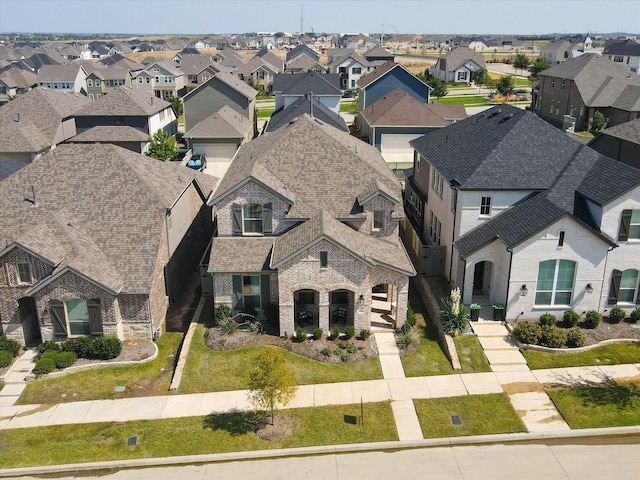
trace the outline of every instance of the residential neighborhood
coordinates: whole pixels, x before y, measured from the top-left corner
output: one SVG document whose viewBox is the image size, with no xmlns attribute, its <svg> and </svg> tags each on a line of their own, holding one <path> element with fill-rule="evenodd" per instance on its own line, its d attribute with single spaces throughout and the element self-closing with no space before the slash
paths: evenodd
<svg viewBox="0 0 640 480">
<path fill-rule="evenodd" d="M 390 452 L 464 444 L 549 445 L 588 441 L 601 448 L 614 436 L 619 445 L 637 445 L 640 401 L 640 34 L 584 31 L 573 34 L 400 33 L 389 16 L 376 31 L 339 33 L 303 25 L 306 2 L 299 12 L 300 31 L 150 35 L 13 33 L 0 27 L 0 444 L 0 476 L 130 474 L 141 468 L 253 462 L 281 457 L 323 459 L 323 455 Z M 610 478 L 635 478 L 639 459 L 629 454 L 630 471 Z M 584 478 L 570 471 L 563 478 Z"/>
</svg>

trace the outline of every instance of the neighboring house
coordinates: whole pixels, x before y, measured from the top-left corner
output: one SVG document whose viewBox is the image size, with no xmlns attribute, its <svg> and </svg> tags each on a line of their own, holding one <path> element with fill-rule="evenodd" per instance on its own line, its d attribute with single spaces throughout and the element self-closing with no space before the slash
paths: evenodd
<svg viewBox="0 0 640 480">
<path fill-rule="evenodd" d="M 273 82 L 274 76 L 282 72 L 277 67 L 267 62 L 263 57 L 255 56 L 248 62 L 239 69 L 236 73 L 239 79 L 244 81 L 254 86 L 261 85 L 265 92 L 270 92 Z"/>
<path fill-rule="evenodd" d="M 141 90 L 151 92 L 157 97 L 167 100 L 172 96 L 181 97 L 186 92 L 185 74 L 170 61 L 166 60 L 162 60 L 151 63 L 145 70 L 139 72 L 132 81 L 137 82 L 137 88 Z"/>
<path fill-rule="evenodd" d="M 463 104 L 432 104 L 422 103 L 401 89 L 396 88 L 357 114 L 360 118 L 357 123 L 361 126 L 362 139 L 379 150 L 390 168 L 403 179 L 402 169 L 411 168 L 413 164 L 414 150 L 410 142 L 434 129 L 443 127 L 468 117 Z"/>
<path fill-rule="evenodd" d="M 467 47 L 458 47 L 438 59 L 434 67 L 430 70 L 433 76 L 448 82 L 462 83 L 471 84 L 471 73 L 482 68 L 486 70 L 486 64 L 483 58 L 482 54 L 476 52 Z"/>
<path fill-rule="evenodd" d="M 606 43 L 604 49 L 604 56 L 613 62 L 623 66 L 628 69 L 637 74 L 640 74 L 640 43 L 631 39 L 626 39 L 622 40 L 613 40 Z"/>
<path fill-rule="evenodd" d="M 632 166 L 640 169 L 640 118 L 611 127 L 607 128 L 598 134 L 594 139 L 589 142 L 588 146 L 604 155 Z"/>
<path fill-rule="evenodd" d="M 278 306 L 280 335 L 292 334 L 296 328 L 318 327 L 328 332 L 333 327 L 354 326 L 356 331 L 371 328 L 372 291 L 384 290 L 388 294 L 387 314 L 393 319 L 390 326 L 400 328 L 406 320 L 408 282 L 414 271 L 398 237 L 398 222 L 402 220 L 401 189 L 376 149 L 305 114 L 286 126 L 255 139 L 242 146 L 208 204 L 215 207 L 218 233 L 213 239 L 207 270 L 211 278 L 202 291 L 212 291 L 216 306 L 227 305 L 234 311 L 266 311 L 272 303 Z M 301 176 L 294 172 L 309 172 Z"/>
<path fill-rule="evenodd" d="M 294 62 L 303 56 L 305 56 L 317 63 L 319 63 L 320 59 L 319 55 L 313 50 L 305 45 L 299 45 L 292 49 L 288 51 L 285 58 L 285 68 L 289 70 L 289 64 Z"/>
<path fill-rule="evenodd" d="M 271 116 L 265 128 L 264 132 L 272 132 L 288 124 L 304 114 L 307 114 L 319 121 L 332 126 L 344 132 L 350 132 L 346 124 L 344 119 L 337 113 L 320 102 L 318 97 L 307 95 L 298 99 L 287 107 L 275 111 Z"/>
<path fill-rule="evenodd" d="M 305 74 L 280 74 L 275 76 L 273 84 L 273 91 L 275 95 L 275 106 L 276 110 L 287 107 L 299 99 L 311 94 L 327 107 L 335 112 L 339 114 L 340 110 L 340 101 L 342 94 L 340 87 L 340 78 L 338 74 L 320 74 L 313 72 L 309 72 Z"/>
<path fill-rule="evenodd" d="M 329 64 L 328 72 L 340 75 L 340 85 L 341 89 L 352 89 L 356 88 L 356 82 L 362 77 L 373 71 L 376 67 L 385 62 L 377 61 L 369 61 L 357 53 L 350 53 L 346 56 L 340 58 Z"/>
<path fill-rule="evenodd" d="M 394 62 L 395 58 L 394 54 L 390 53 L 387 49 L 377 46 L 372 48 L 366 52 L 362 55 L 367 61 L 372 62 L 378 62 L 383 63 L 390 62 Z"/>
<path fill-rule="evenodd" d="M 347 56 L 352 53 L 356 53 L 355 49 L 337 48 L 331 48 L 327 50 L 327 62 L 329 65 L 335 61 L 339 59 Z"/>
<path fill-rule="evenodd" d="M 637 306 L 640 262 L 640 170 L 608 158 L 569 137 L 533 114 L 509 105 L 502 105 L 428 134 L 412 142 L 417 153 L 413 173 L 408 180 L 405 198 L 407 215 L 411 222 L 403 232 L 403 239 L 421 274 L 442 275 L 455 287 L 461 287 L 464 304 L 477 303 L 483 305 L 504 304 L 507 320 L 538 318 L 542 312 L 560 315 L 566 310 L 604 312 L 616 305 L 629 310 Z"/>
<path fill-rule="evenodd" d="M 137 88 L 137 83 L 133 84 L 132 77 L 131 72 L 127 69 L 116 67 L 93 68 L 85 67 L 89 72 L 86 78 L 87 92 L 88 98 L 92 101 L 97 100 L 106 94 L 115 91 L 113 89 L 124 86 L 131 87 L 133 85 Z"/>
<path fill-rule="evenodd" d="M 234 111 L 249 119 L 253 126 L 252 138 L 257 132 L 256 101 L 257 91 L 238 78 L 227 72 L 221 71 L 201 85 L 187 94 L 183 99 L 184 107 L 185 131 L 189 131 L 196 125 L 225 106 L 230 106 Z"/>
<path fill-rule="evenodd" d="M 595 54 L 583 54 L 539 73 L 538 84 L 533 88 L 532 109 L 537 115 L 557 125 L 566 125 L 567 115 L 577 132 L 591 129 L 594 115 L 597 110 L 609 119 L 608 126 L 614 126 L 635 119 L 640 111 L 640 76 L 634 75 L 627 69 Z"/>
<path fill-rule="evenodd" d="M 156 97 L 149 92 L 133 89 L 129 87 L 119 87 L 112 92 L 75 113 L 75 120 L 78 134 L 84 134 L 80 139 L 90 138 L 89 135 L 96 135 L 95 131 L 88 135 L 85 131 L 97 127 L 115 127 L 108 130 L 101 130 L 101 135 L 112 132 L 114 142 L 118 143 L 123 141 L 136 142 L 139 137 L 133 137 L 130 129 L 134 128 L 148 137 L 162 129 L 173 135 L 177 132 L 177 119 L 174 111 L 170 103 Z M 69 141 L 77 141 L 75 137 Z M 135 150 L 141 153 L 143 150 Z"/>
<path fill-rule="evenodd" d="M 36 81 L 38 86 L 45 87 L 55 90 L 59 90 L 71 93 L 79 93 L 86 94 L 86 82 L 87 72 L 80 64 L 65 64 L 63 65 L 44 65 L 39 69 Z"/>
<path fill-rule="evenodd" d="M 25 93 L 36 85 L 36 81 L 37 75 L 31 71 L 20 68 L 17 64 L 13 64 L 0 69 L 0 106 L 8 102 L 9 100 Z"/>
<path fill-rule="evenodd" d="M 563 39 L 554 39 L 545 47 L 540 52 L 540 56 L 545 59 L 550 66 L 555 66 L 567 60 L 578 57 L 586 53 L 594 53 L 600 55 L 602 54 L 602 49 L 594 48 L 592 40 L 588 36 L 583 40 L 579 38 Z"/>
<path fill-rule="evenodd" d="M 389 62 L 378 67 L 372 72 L 359 80 L 356 85 L 361 89 L 358 96 L 358 110 L 360 111 L 366 108 L 396 88 L 398 88 L 408 93 L 417 100 L 423 103 L 429 103 L 429 97 L 431 89 L 427 84 L 414 75 L 401 65 Z"/>
<path fill-rule="evenodd" d="M 13 159 L 27 163 L 33 160 L 37 156 L 63 142 L 76 134 L 75 113 L 91 103 L 86 97 L 79 94 L 69 94 L 65 92 L 52 90 L 42 87 L 37 87 L 29 91 L 10 102 L 0 107 L 0 157 Z"/>
<path fill-rule="evenodd" d="M 277 55 L 263 47 L 256 55 L 256 57 L 259 57 L 269 64 L 275 67 L 279 71 L 276 73 L 281 73 L 284 69 L 284 63 L 282 59 Z"/>
<path fill-rule="evenodd" d="M 488 49 L 487 41 L 485 39 L 478 37 L 479 38 L 474 38 L 470 40 L 468 45 L 466 46 L 469 48 L 474 51 L 482 51 Z"/>
<path fill-rule="evenodd" d="M 243 66 L 246 62 L 244 58 L 233 50 L 232 48 L 227 47 L 220 51 L 214 56 L 214 60 L 221 65 L 225 67 L 229 72 L 233 74 Z"/>
<path fill-rule="evenodd" d="M 0 233 L 2 274 L 0 278 L 0 332 L 29 346 L 48 340 L 62 340 L 84 335 L 116 334 L 120 339 L 153 339 L 162 334 L 167 307 L 184 279 L 197 264 L 213 232 L 211 210 L 205 203 L 214 186 L 215 178 L 185 168 L 175 163 L 163 162 L 111 145 L 61 145 L 0 183 Z"/>
<path fill-rule="evenodd" d="M 86 129 L 68 140 L 67 143 L 74 144 L 112 144 L 132 151 L 138 153 L 146 152 L 147 148 L 149 135 L 141 129 L 129 126 L 115 126 L 97 126 Z"/>
<path fill-rule="evenodd" d="M 217 73 L 226 68 L 221 65 L 213 61 L 212 57 L 207 55 L 183 55 L 179 69 L 184 73 L 187 89 L 188 92 L 210 79 Z"/>
<path fill-rule="evenodd" d="M 286 72 L 290 74 L 307 73 L 307 72 L 326 73 L 328 68 L 306 55 L 302 55 L 294 60 L 286 64 Z"/>
<path fill-rule="evenodd" d="M 50 52 L 46 53 L 35 53 L 30 56 L 26 58 L 22 58 L 20 62 L 23 67 L 37 74 L 43 66 L 48 65 L 61 65 L 67 62 L 65 59 L 55 52 Z"/>
<path fill-rule="evenodd" d="M 228 106 L 224 106 L 216 112 L 198 123 L 183 135 L 193 152 L 205 154 L 207 161 L 207 173 L 219 178 L 224 176 L 239 147 L 253 138 L 254 134 L 254 125 L 249 119 Z"/>
<path fill-rule="evenodd" d="M 337 43 L 337 47 L 342 48 L 347 48 L 352 49 L 358 51 L 367 51 L 379 46 L 378 42 L 374 39 L 366 35 L 362 34 L 352 35 L 354 34 L 345 34 L 338 38 Z"/>
</svg>

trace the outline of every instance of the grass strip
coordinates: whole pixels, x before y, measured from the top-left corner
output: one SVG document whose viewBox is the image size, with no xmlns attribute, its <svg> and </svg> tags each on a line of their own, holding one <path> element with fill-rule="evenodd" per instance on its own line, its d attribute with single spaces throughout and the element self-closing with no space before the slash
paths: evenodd
<svg viewBox="0 0 640 480">
<path fill-rule="evenodd" d="M 360 404 L 297 409 L 278 411 L 294 418 L 297 426 L 293 434 L 284 440 L 272 441 L 261 440 L 254 432 L 255 413 L 249 412 L 158 420 L 81 424 L 0 431 L 0 468 L 10 468 L 131 459 L 216 453 L 370 442 L 393 441 L 398 439 L 391 407 L 387 402 L 364 404 L 365 426 L 359 425 L 360 413 Z M 134 436 L 138 438 L 135 446 L 127 446 L 127 440 Z"/>
<path fill-rule="evenodd" d="M 424 438 L 439 438 L 463 436 L 497 434 L 504 433 L 525 432 L 526 428 L 512 406 L 507 395 L 503 393 L 499 394 L 478 395 L 430 399 L 415 399 L 414 403 Z M 456 426 L 452 420 L 452 416 L 458 416 L 462 422 Z"/>
<path fill-rule="evenodd" d="M 562 368 L 566 367 L 579 366 L 608 365 L 633 363 L 637 363 L 640 358 L 640 342 L 635 342 L 631 343 L 624 343 L 603 345 L 587 351 L 571 353 L 560 353 L 543 352 L 531 350 L 523 350 L 522 352 L 530 368 L 535 369 Z"/>
</svg>

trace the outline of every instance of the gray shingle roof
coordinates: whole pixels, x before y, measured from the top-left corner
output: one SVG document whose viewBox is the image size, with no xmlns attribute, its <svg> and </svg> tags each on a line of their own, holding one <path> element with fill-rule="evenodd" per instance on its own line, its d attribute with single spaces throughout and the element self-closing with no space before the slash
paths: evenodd
<svg viewBox="0 0 640 480">
<path fill-rule="evenodd" d="M 144 142 L 148 139 L 149 135 L 141 130 L 128 126 L 97 126 L 88 129 L 69 139 L 69 142 Z"/>
<path fill-rule="evenodd" d="M 36 84 L 37 75 L 30 71 L 19 68 L 18 64 L 12 64 L 0 70 L 0 81 L 10 88 L 29 88 Z"/>
<path fill-rule="evenodd" d="M 214 237 L 211 250 L 208 267 L 208 271 L 213 273 L 218 272 L 257 272 L 269 269 L 269 259 L 274 241 L 274 237 Z"/>
<path fill-rule="evenodd" d="M 302 55 L 293 61 L 287 63 L 286 70 L 290 72 L 295 72 L 302 71 L 300 72 L 317 71 L 324 71 L 327 69 L 316 61 L 306 55 Z"/>
<path fill-rule="evenodd" d="M 640 43 L 632 39 L 625 39 L 623 40 L 613 40 L 605 43 L 604 52 L 605 55 L 617 55 L 640 56 Z"/>
<path fill-rule="evenodd" d="M 292 104 L 273 113 L 267 125 L 266 132 L 272 132 L 285 125 L 304 114 L 309 114 L 313 113 L 313 117 L 342 131 L 350 132 L 343 118 L 321 103 L 314 97 L 312 105 L 309 95 L 307 95 L 298 99 Z"/>
<path fill-rule="evenodd" d="M 363 185 L 375 179 L 386 193 L 400 202 L 401 192 L 399 185 L 377 149 L 349 135 L 304 114 L 295 121 L 273 132 L 261 136 L 242 146 L 217 189 L 213 203 L 250 177 L 265 184 L 285 197 L 295 201 L 288 214 L 292 218 L 309 218 L 315 215 L 319 209 L 324 209 L 336 218 L 346 218 L 353 214 L 355 201 Z"/>
<path fill-rule="evenodd" d="M 632 143 L 640 144 L 640 118 L 614 126 L 605 129 L 601 134 L 619 138 Z"/>
<path fill-rule="evenodd" d="M 134 89 L 130 87 L 119 87 L 107 95 L 94 102 L 90 102 L 86 107 L 76 113 L 76 116 L 149 116 L 161 111 L 171 106 L 169 102 L 157 97 L 152 93 L 147 91 Z"/>
<path fill-rule="evenodd" d="M 406 126 L 443 127 L 449 125 L 452 120 L 460 120 L 467 117 L 465 108 L 463 104 L 426 104 L 420 102 L 410 95 L 397 87 L 360 112 L 370 126 Z"/>
<path fill-rule="evenodd" d="M 37 82 L 58 82 L 62 81 L 67 82 L 74 82 L 76 79 L 81 66 L 78 64 L 64 64 L 62 65 L 43 65 L 38 72 Z"/>
<path fill-rule="evenodd" d="M 210 192 L 198 180 L 202 174 L 169 162 L 163 162 L 111 145 L 76 145 L 59 146 L 0 183 L 0 244 L 24 243 L 41 256 L 55 263 L 59 262 L 58 271 L 66 266 L 72 267 L 96 281 L 115 290 L 120 282 L 125 292 L 150 292 L 153 272 L 157 262 L 165 212 L 195 178 L 205 195 Z M 30 185 L 34 186 L 38 206 L 34 208 L 25 198 L 32 198 Z M 38 229 L 46 229 L 51 234 L 35 235 Z"/>
<path fill-rule="evenodd" d="M 442 58 L 446 60 L 446 71 L 454 71 L 470 60 L 477 64 L 480 67 L 486 69 L 486 65 L 482 54 L 475 52 L 467 47 L 459 47 L 444 55 Z"/>
<path fill-rule="evenodd" d="M 249 119 L 243 116 L 228 106 L 224 106 L 197 124 L 183 135 L 187 138 L 245 138 L 252 129 L 253 126 Z"/>
<path fill-rule="evenodd" d="M 312 91 L 314 95 L 341 95 L 340 82 L 340 78 L 339 74 L 319 74 L 315 72 L 309 72 L 302 74 L 279 74 L 274 76 L 273 89 L 276 92 L 282 92 L 283 95 L 305 95 Z"/>
</svg>

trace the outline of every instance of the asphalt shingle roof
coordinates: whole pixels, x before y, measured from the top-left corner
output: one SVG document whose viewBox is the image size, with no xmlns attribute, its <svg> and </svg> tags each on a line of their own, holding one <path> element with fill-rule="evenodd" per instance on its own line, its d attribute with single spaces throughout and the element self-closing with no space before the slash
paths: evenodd
<svg viewBox="0 0 640 480">
<path fill-rule="evenodd" d="M 229 106 L 224 106 L 197 124 L 183 135 L 186 138 L 242 138 L 246 137 L 253 127 L 249 119 L 238 113 Z"/>
<path fill-rule="evenodd" d="M 130 87 L 119 87 L 107 95 L 94 102 L 90 102 L 87 106 L 76 113 L 76 116 L 149 116 L 161 111 L 171 106 L 169 102 L 157 97 L 152 93 L 147 91 L 134 89 Z"/>
<path fill-rule="evenodd" d="M 304 114 L 313 114 L 313 117 L 342 131 L 350 132 L 343 118 L 314 98 L 312 105 L 309 95 L 304 96 L 306 97 L 301 97 L 292 104 L 273 113 L 267 125 L 266 132 L 272 132 L 285 125 Z"/>
<path fill-rule="evenodd" d="M 269 259 L 274 241 L 274 237 L 214 237 L 211 250 L 208 267 L 208 272 L 257 272 L 269 269 Z"/>
<path fill-rule="evenodd" d="M 274 76 L 273 89 L 276 92 L 282 92 L 283 95 L 305 95 L 312 91 L 314 95 L 341 95 L 340 82 L 340 78 L 339 74 L 319 74 L 315 72 L 309 72 L 302 74 L 279 74 Z"/>
<path fill-rule="evenodd" d="M 149 136 L 148 134 L 136 128 L 128 126 L 97 126 L 88 129 L 69 139 L 69 142 L 145 142 Z"/>
<path fill-rule="evenodd" d="M 486 65 L 482 54 L 475 52 L 467 47 L 458 47 L 443 56 L 442 59 L 446 60 L 446 71 L 454 71 L 470 60 L 477 64 L 480 67 L 486 69 Z"/>
<path fill-rule="evenodd" d="M 601 134 L 619 138 L 635 144 L 640 144 L 640 118 L 614 126 L 606 128 Z"/>
</svg>

